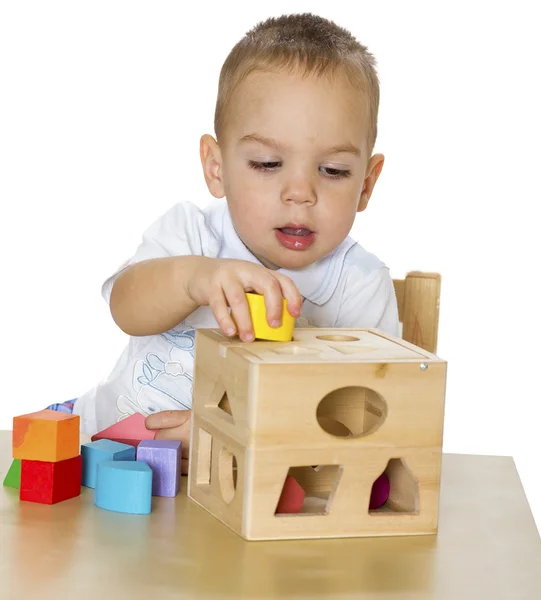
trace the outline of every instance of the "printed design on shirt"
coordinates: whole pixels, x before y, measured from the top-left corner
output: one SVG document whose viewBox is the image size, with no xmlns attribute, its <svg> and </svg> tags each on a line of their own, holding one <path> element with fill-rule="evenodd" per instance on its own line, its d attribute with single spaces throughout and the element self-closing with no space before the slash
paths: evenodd
<svg viewBox="0 0 541 600">
<path fill-rule="evenodd" d="M 45 410 L 51 410 L 64 413 L 71 414 L 73 413 L 74 404 L 76 403 L 77 399 L 72 399 L 74 400 L 67 401 L 60 403 L 55 403 L 47 406 Z"/>
<path fill-rule="evenodd" d="M 192 402 L 194 354 L 195 348 L 195 330 L 191 327 L 181 325 L 175 329 L 159 335 L 160 338 L 167 343 L 168 348 L 164 354 L 153 352 L 148 353 L 145 358 L 135 362 L 132 381 L 133 394 L 118 396 L 116 404 L 120 420 L 136 412 L 146 415 L 163 410 L 187 410 L 191 408 Z"/>
</svg>

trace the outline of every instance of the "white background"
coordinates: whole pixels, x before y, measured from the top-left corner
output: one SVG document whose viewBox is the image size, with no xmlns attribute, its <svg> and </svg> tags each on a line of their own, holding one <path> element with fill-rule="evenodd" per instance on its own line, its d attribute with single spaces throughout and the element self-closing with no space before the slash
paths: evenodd
<svg viewBox="0 0 541 600">
<path fill-rule="evenodd" d="M 258 21 L 287 12 L 313 11 L 347 28 L 377 56 L 381 88 L 379 134 L 375 151 L 385 153 L 386 162 L 367 211 L 359 215 L 353 233 L 361 243 L 387 263 L 396 279 L 412 270 L 439 271 L 443 276 L 438 354 L 449 362 L 444 452 L 513 455 L 537 522 L 541 523 L 539 374 L 541 370 L 539 276 L 541 95 L 539 79 L 541 52 L 534 2 L 497 3 L 493 2 L 336 2 L 277 0 L 271 3 L 94 1 L 0 2 L 0 86 L 1 364 L 0 429 L 10 429 L 12 417 L 79 395 L 107 374 L 127 340 L 115 326 L 100 295 L 101 282 L 135 250 L 143 230 L 177 200 L 190 200 L 203 207 L 210 199 L 199 162 L 198 146 L 201 133 L 213 133 L 213 115 L 219 71 L 230 48 Z"/>
</svg>

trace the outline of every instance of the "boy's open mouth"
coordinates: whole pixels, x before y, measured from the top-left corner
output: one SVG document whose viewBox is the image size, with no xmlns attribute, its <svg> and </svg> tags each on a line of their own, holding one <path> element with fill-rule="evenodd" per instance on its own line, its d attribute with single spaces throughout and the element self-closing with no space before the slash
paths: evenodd
<svg viewBox="0 0 541 600">
<path fill-rule="evenodd" d="M 276 229 L 276 237 L 280 244 L 284 247 L 291 250 L 303 250 L 312 245 L 315 240 L 315 233 L 308 228 L 302 225 L 288 224 L 288 226 Z"/>
<path fill-rule="evenodd" d="M 312 233 L 309 229 L 305 228 L 301 228 L 283 227 L 285 228 L 280 228 L 279 231 L 280 231 L 287 235 L 300 236 L 307 236 L 311 234 Z"/>
</svg>

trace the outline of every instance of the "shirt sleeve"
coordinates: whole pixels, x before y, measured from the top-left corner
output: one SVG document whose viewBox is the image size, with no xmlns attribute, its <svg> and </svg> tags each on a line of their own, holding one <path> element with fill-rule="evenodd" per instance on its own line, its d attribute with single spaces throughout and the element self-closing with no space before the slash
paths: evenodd
<svg viewBox="0 0 541 600">
<path fill-rule="evenodd" d="M 352 266 L 346 276 L 343 296 L 335 326 L 345 328 L 377 328 L 390 335 L 400 338 L 400 328 L 398 314 L 398 309 L 394 286 L 388 267 L 384 266 L 373 270 L 366 274 L 360 267 Z"/>
<path fill-rule="evenodd" d="M 102 297 L 109 303 L 112 289 L 115 281 L 119 274 L 131 265 L 148 259 L 175 256 L 197 255 L 201 256 L 214 257 L 218 255 L 220 245 L 219 236 L 211 227 L 206 214 L 191 202 L 182 202 L 175 205 L 155 221 L 144 231 L 141 242 L 132 257 L 125 261 L 102 285 Z"/>
</svg>

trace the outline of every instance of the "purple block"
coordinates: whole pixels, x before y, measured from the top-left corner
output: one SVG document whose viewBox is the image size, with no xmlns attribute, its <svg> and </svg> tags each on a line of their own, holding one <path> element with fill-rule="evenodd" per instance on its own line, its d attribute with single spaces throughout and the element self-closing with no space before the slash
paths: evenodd
<svg viewBox="0 0 541 600">
<path fill-rule="evenodd" d="M 142 440 L 137 447 L 137 461 L 142 461 L 148 464 L 153 473 L 152 495 L 157 496 L 175 497 L 178 493 L 180 488 L 181 472 L 181 442 L 176 441 L 156 440 Z"/>
</svg>

